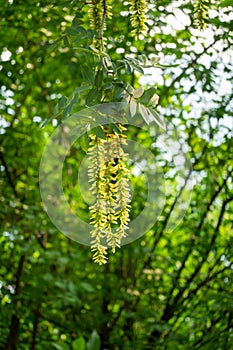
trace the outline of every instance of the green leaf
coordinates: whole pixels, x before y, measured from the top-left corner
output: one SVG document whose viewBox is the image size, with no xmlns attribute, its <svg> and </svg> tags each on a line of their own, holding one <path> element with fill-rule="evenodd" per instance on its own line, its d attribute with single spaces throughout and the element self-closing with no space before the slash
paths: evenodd
<svg viewBox="0 0 233 350">
<path fill-rule="evenodd" d="M 157 66 L 159 68 L 172 68 L 180 66 L 180 64 L 175 64 L 167 65 L 163 65 L 158 63 Z"/>
<path fill-rule="evenodd" d="M 122 132 L 120 128 L 115 124 L 113 124 L 113 131 L 119 134 L 123 133 Z"/>
<path fill-rule="evenodd" d="M 87 133 L 84 133 L 79 139 L 78 141 L 80 145 L 84 152 L 87 152 L 89 147 L 89 137 Z"/>
<path fill-rule="evenodd" d="M 134 89 L 130 84 L 126 84 L 125 86 L 125 90 L 131 95 L 133 94 L 134 90 Z"/>
<path fill-rule="evenodd" d="M 60 343 L 52 343 L 52 345 L 55 349 L 60 350 L 70 350 L 69 346 L 67 344 L 59 342 Z"/>
<path fill-rule="evenodd" d="M 99 50 L 92 46 L 90 46 L 90 48 L 93 52 L 99 56 L 104 57 L 110 62 L 111 62 L 111 59 L 109 55 L 105 52 Z"/>
<path fill-rule="evenodd" d="M 133 69 L 132 68 L 129 62 L 125 59 L 121 60 L 117 60 L 117 62 L 120 62 L 124 64 L 125 68 L 126 74 L 130 75 L 131 74 Z M 121 66 L 118 68 L 122 68 L 122 64 Z"/>
<path fill-rule="evenodd" d="M 103 80 L 103 70 L 101 69 L 99 69 L 96 75 L 95 80 L 95 86 L 99 89 L 101 88 Z"/>
<path fill-rule="evenodd" d="M 121 79 L 117 78 L 116 78 L 112 80 L 112 83 L 115 85 L 119 85 L 117 86 L 123 87 L 125 85 L 123 81 Z"/>
<path fill-rule="evenodd" d="M 63 41 L 64 41 L 64 45 L 67 47 L 71 47 L 71 43 L 67 35 L 65 35 Z"/>
<path fill-rule="evenodd" d="M 50 273 L 45 273 L 43 276 L 43 280 L 47 282 L 50 282 L 54 280 L 54 276 Z"/>
<path fill-rule="evenodd" d="M 51 44 L 49 44 L 49 48 L 51 49 L 52 47 L 53 49 L 59 47 L 61 41 L 64 40 L 64 36 L 63 35 L 61 36 L 57 39 Z"/>
<path fill-rule="evenodd" d="M 132 58 L 130 59 L 128 59 L 128 61 L 132 68 L 142 74 L 144 74 L 144 71 L 140 65 L 138 61 Z"/>
<path fill-rule="evenodd" d="M 56 104 L 53 111 L 53 117 L 56 117 L 59 113 L 60 109 L 59 108 L 59 104 Z"/>
<path fill-rule="evenodd" d="M 135 90 L 134 89 L 133 96 L 135 98 L 139 98 L 143 95 L 144 91 L 144 87 L 142 86 L 140 86 L 140 87 Z"/>
<path fill-rule="evenodd" d="M 139 55 L 138 58 L 139 62 L 144 65 L 146 64 L 148 60 L 146 55 L 142 54 L 143 55 Z"/>
<path fill-rule="evenodd" d="M 218 6 L 223 7 L 233 6 L 232 5 L 232 0 L 224 0 L 223 2 L 222 0 Z"/>
<path fill-rule="evenodd" d="M 75 36 L 78 34 L 79 34 L 79 33 L 76 28 L 68 28 L 66 31 L 66 33 L 70 35 Z"/>
<path fill-rule="evenodd" d="M 130 75 L 131 74 L 133 69 L 132 68 L 130 64 L 126 61 L 124 61 L 126 72 L 126 74 Z"/>
<path fill-rule="evenodd" d="M 154 94 L 150 100 L 149 103 L 150 106 L 154 107 L 158 104 L 159 100 L 159 98 L 158 94 Z"/>
<path fill-rule="evenodd" d="M 139 105 L 139 112 L 146 123 L 149 124 L 151 120 L 150 120 L 148 112 L 148 110 L 144 105 L 140 104 Z"/>
<path fill-rule="evenodd" d="M 113 84 L 109 82 L 110 83 L 108 83 L 103 86 L 103 90 L 112 90 L 113 88 Z"/>
<path fill-rule="evenodd" d="M 62 115 L 62 121 L 68 117 L 72 114 L 72 112 L 74 101 L 70 101 L 72 102 L 69 102 L 67 106 L 65 108 Z"/>
<path fill-rule="evenodd" d="M 84 48 L 80 46 L 76 46 L 76 47 L 72 49 L 79 52 L 81 52 L 92 55 L 95 53 L 89 48 Z"/>
<path fill-rule="evenodd" d="M 86 282 L 82 282 L 80 285 L 85 291 L 93 293 L 91 292 L 95 292 L 95 291 L 94 287 L 90 284 Z"/>
<path fill-rule="evenodd" d="M 114 73 L 118 72 L 117 71 L 117 68 L 115 63 L 111 61 L 111 67 Z"/>
<path fill-rule="evenodd" d="M 100 350 L 100 344 L 101 346 L 100 338 L 96 330 L 94 330 L 91 335 L 91 338 L 88 340 L 87 345 L 87 350 Z"/>
<path fill-rule="evenodd" d="M 150 87 L 149 89 L 145 91 L 140 100 L 141 103 L 146 105 L 149 104 L 149 103 L 151 99 L 154 95 L 156 92 L 156 88 L 154 87 Z"/>
<path fill-rule="evenodd" d="M 86 29 L 79 25 L 75 24 L 74 23 L 75 30 L 83 36 L 86 36 L 87 34 L 87 33 Z"/>
<path fill-rule="evenodd" d="M 87 32 L 87 36 L 90 41 L 91 44 L 95 35 L 95 31 L 90 29 L 88 29 Z"/>
<path fill-rule="evenodd" d="M 62 109 L 66 106 L 68 99 L 66 96 L 63 96 L 59 102 L 59 108 Z"/>
<path fill-rule="evenodd" d="M 95 101 L 95 100 L 99 93 L 98 89 L 94 88 L 88 93 L 86 100 L 86 104 L 89 105 L 94 101 Z"/>
<path fill-rule="evenodd" d="M 95 80 L 95 78 L 94 73 L 92 69 L 88 67 L 81 67 L 80 70 L 84 81 L 91 85 L 93 85 Z"/>
<path fill-rule="evenodd" d="M 80 337 L 75 339 L 72 343 L 72 349 L 75 350 L 85 350 L 85 341 L 83 337 L 82 336 Z"/>
<path fill-rule="evenodd" d="M 118 99 L 122 98 L 122 96 L 125 90 L 123 89 L 125 88 L 118 88 L 115 93 L 115 98 Z"/>
<path fill-rule="evenodd" d="M 105 139 L 106 137 L 104 130 L 103 131 L 102 127 L 99 126 L 94 129 L 93 130 L 93 131 L 97 137 L 102 138 L 100 139 Z"/>
<path fill-rule="evenodd" d="M 148 108 L 149 114 L 149 116 L 153 118 L 153 119 L 156 123 L 158 125 L 164 130 L 166 130 L 166 126 L 165 122 L 159 115 L 156 111 L 151 108 Z"/>
<path fill-rule="evenodd" d="M 131 117 L 134 117 L 137 111 L 137 109 L 138 105 L 134 99 L 131 99 L 130 104 L 130 113 Z"/>
<path fill-rule="evenodd" d="M 83 85 L 75 89 L 75 93 L 80 93 L 85 91 L 91 88 L 91 86 L 89 85 Z"/>
<path fill-rule="evenodd" d="M 156 56 L 154 58 L 153 56 L 150 60 L 152 66 L 153 66 L 157 65 L 160 60 L 160 57 Z"/>
</svg>

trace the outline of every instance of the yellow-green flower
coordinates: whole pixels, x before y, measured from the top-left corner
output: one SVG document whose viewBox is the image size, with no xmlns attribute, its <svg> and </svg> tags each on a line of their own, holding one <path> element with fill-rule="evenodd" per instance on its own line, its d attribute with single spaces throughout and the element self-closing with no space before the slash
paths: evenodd
<svg viewBox="0 0 233 350">
<path fill-rule="evenodd" d="M 107 247 L 111 248 L 114 253 L 117 246 L 120 247 L 122 239 L 127 235 L 128 224 L 130 220 L 129 216 L 130 206 L 129 173 L 127 166 L 127 157 L 122 146 L 126 144 L 125 135 L 116 133 L 106 133 L 106 140 L 99 138 L 95 135 L 91 135 L 91 140 L 88 154 L 90 163 L 88 171 L 89 182 L 91 183 L 90 190 L 96 199 L 94 204 L 89 207 L 91 216 L 90 223 L 94 227 L 91 233 L 91 249 L 94 253 L 93 260 L 100 264 L 106 263 L 107 259 Z M 123 132 L 126 129 L 120 125 L 119 127 Z"/>
<path fill-rule="evenodd" d="M 210 5 L 210 1 L 208 0 L 195 0 L 194 5 L 194 16 L 195 20 L 194 21 L 194 25 L 203 30 L 207 27 L 208 11 L 209 5 Z"/>
<path fill-rule="evenodd" d="M 130 18 L 132 26 L 135 29 L 132 31 L 132 35 L 137 37 L 140 34 L 145 34 L 145 33 L 147 30 L 146 22 L 147 2 L 146 0 L 131 0 L 129 1 L 130 5 Z"/>
</svg>

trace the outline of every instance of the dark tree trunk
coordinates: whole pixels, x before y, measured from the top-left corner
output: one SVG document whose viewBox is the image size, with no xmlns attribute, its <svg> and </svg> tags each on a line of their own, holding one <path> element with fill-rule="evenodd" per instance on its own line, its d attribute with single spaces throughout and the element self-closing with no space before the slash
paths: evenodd
<svg viewBox="0 0 233 350">
<path fill-rule="evenodd" d="M 40 306 L 39 304 L 35 312 L 34 319 L 33 327 L 32 340 L 30 348 L 30 350 L 35 350 L 36 344 L 36 339 L 38 330 L 39 320 L 40 320 L 41 312 Z"/>
<path fill-rule="evenodd" d="M 15 308 L 13 315 L 12 315 L 10 324 L 8 337 L 7 342 L 5 349 L 8 350 L 16 350 L 19 337 L 19 331 L 20 319 L 18 315 L 17 314 L 17 301 L 13 300 Z M 18 296 L 20 293 L 20 279 L 22 274 L 24 262 L 25 260 L 25 255 L 22 255 L 20 258 L 17 269 L 15 279 L 15 291 L 14 298 Z"/>
</svg>

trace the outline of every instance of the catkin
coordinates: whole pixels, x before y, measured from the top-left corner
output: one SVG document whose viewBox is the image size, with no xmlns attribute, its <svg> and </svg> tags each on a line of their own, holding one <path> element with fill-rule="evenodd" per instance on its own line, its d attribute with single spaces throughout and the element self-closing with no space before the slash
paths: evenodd
<svg viewBox="0 0 233 350">
<path fill-rule="evenodd" d="M 93 227 L 91 234 L 91 250 L 93 253 L 93 260 L 100 265 L 107 263 L 107 249 L 111 248 L 114 253 L 116 248 L 120 247 L 122 239 L 127 236 L 128 224 L 130 220 L 129 211 L 130 213 L 130 198 L 129 175 L 129 171 L 127 167 L 127 156 L 122 146 L 127 143 L 124 134 L 112 133 L 106 135 L 106 139 L 102 139 L 95 135 L 91 135 L 91 140 L 88 153 L 89 161 L 88 177 L 90 184 L 90 189 L 95 198 L 94 204 L 89 207 L 91 216 L 90 222 Z M 122 130 L 125 128 L 120 126 Z"/>
</svg>

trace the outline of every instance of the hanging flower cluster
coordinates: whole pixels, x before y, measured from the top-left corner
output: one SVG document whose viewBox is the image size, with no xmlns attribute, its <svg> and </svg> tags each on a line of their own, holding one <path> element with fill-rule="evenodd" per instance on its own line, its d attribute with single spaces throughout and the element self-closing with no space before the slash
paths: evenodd
<svg viewBox="0 0 233 350">
<path fill-rule="evenodd" d="M 105 22 L 105 16 L 110 19 L 112 16 L 112 11 L 111 0 L 89 0 L 88 3 L 89 7 L 88 9 L 88 13 L 90 21 L 90 27 L 98 32 L 100 32 L 102 26 L 104 25 L 105 28 L 105 23 L 103 23 L 103 18 Z"/>
<path fill-rule="evenodd" d="M 194 21 L 194 25 L 203 30 L 205 29 L 207 25 L 208 13 L 208 8 L 210 4 L 210 1 L 208 0 L 195 0 L 194 7 L 194 16 L 195 20 Z"/>
<path fill-rule="evenodd" d="M 131 0 L 129 1 L 130 5 L 130 18 L 132 26 L 135 29 L 132 31 L 132 35 L 137 37 L 140 34 L 145 34 L 146 30 L 147 32 L 146 21 L 147 1 L 145 0 Z"/>
<path fill-rule="evenodd" d="M 95 135 L 91 135 L 91 140 L 88 153 L 90 165 L 88 171 L 89 182 L 91 183 L 90 189 L 95 198 L 95 203 L 90 206 L 91 219 L 90 222 L 95 228 L 91 231 L 91 249 L 93 253 L 93 260 L 100 265 L 107 263 L 107 249 L 111 248 L 113 253 L 117 247 L 120 247 L 122 239 L 127 236 L 127 232 L 129 220 L 130 202 L 129 177 L 129 171 L 127 167 L 127 156 L 122 147 L 126 142 L 125 135 L 116 133 L 107 134 L 107 139 L 102 139 Z M 122 132 L 125 128 L 120 125 Z"/>
<path fill-rule="evenodd" d="M 88 10 L 88 14 L 90 21 L 90 27 L 100 33 L 104 30 L 106 26 L 105 19 L 108 18 L 112 18 L 112 11 L 111 0 L 88 0 L 88 4 L 89 6 Z M 130 20 L 133 28 L 132 35 L 137 37 L 140 34 L 145 34 L 147 30 L 146 21 L 147 4 L 147 0 L 129 0 L 130 10 Z"/>
</svg>

